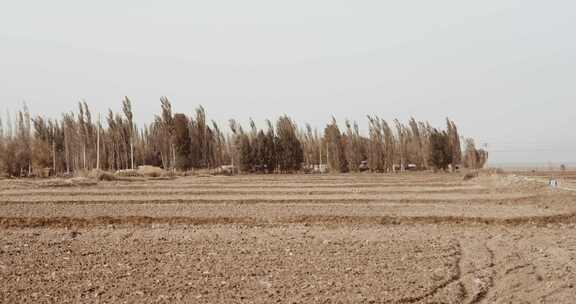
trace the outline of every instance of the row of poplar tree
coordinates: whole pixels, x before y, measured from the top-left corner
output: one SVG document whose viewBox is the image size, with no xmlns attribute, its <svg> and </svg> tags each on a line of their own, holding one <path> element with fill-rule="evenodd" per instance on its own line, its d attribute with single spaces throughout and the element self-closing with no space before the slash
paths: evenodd
<svg viewBox="0 0 576 304">
<path fill-rule="evenodd" d="M 229 132 L 223 132 L 216 122 L 207 120 L 204 108 L 200 106 L 192 116 L 174 112 L 170 101 L 164 97 L 160 99 L 160 112 L 151 124 L 139 127 L 135 124 L 131 101 L 127 97 L 122 100 L 122 112 L 115 113 L 111 110 L 102 118 L 94 116 L 86 102 L 80 102 L 77 111 L 65 113 L 58 119 L 51 119 L 41 116 L 32 117 L 26 105 L 12 118 L 8 112 L 4 120 L 0 119 L 0 174 L 11 176 L 29 176 L 48 169 L 53 174 L 73 173 L 82 170 L 98 169 L 111 171 L 136 168 L 142 164 L 184 171 L 203 168 L 214 169 L 224 167 L 235 168 L 244 173 L 283 173 L 326 168 L 331 172 L 355 172 L 365 170 L 377 172 L 390 172 L 407 168 L 444 170 L 457 167 L 480 168 L 484 166 L 488 156 L 486 151 L 476 148 L 472 139 L 466 139 L 463 151 L 456 124 L 449 119 L 445 130 L 434 128 L 429 124 L 411 119 L 407 125 L 395 120 L 392 126 L 376 116 L 368 116 L 369 128 L 368 137 L 360 134 L 358 123 L 346 121 L 345 128 L 341 129 L 334 118 L 322 131 L 315 130 L 307 123 L 304 128 L 299 128 L 293 120 L 284 114 L 274 122 L 267 120 L 265 129 L 258 129 L 251 119 L 247 130 L 234 120 L 229 121 Z"/>
</svg>

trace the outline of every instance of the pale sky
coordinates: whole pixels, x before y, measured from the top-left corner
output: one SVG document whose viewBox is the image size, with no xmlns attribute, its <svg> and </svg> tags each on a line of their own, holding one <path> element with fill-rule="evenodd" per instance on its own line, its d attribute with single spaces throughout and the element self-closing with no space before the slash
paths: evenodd
<svg viewBox="0 0 576 304">
<path fill-rule="evenodd" d="M 57 117 L 64 111 L 75 110 L 77 102 L 84 99 L 97 111 L 119 110 L 122 97 L 127 94 L 133 101 L 139 123 L 149 122 L 158 111 L 160 96 L 168 96 L 177 111 L 191 114 L 199 104 L 204 105 L 210 117 L 223 124 L 231 117 L 246 123 L 250 116 L 258 122 L 287 113 L 300 123 L 307 122 L 321 129 L 333 114 L 342 123 L 344 119 L 359 120 L 365 130 L 367 114 L 406 121 L 412 116 L 443 127 L 447 116 L 456 121 L 462 134 L 488 144 L 492 163 L 527 162 L 576 162 L 576 38 L 576 2 L 567 0 L 409 1 L 313 1 L 236 0 L 186 1 L 61 1 L 4 1 L 0 5 L 0 112 L 15 111 L 25 100 L 33 113 Z"/>
</svg>

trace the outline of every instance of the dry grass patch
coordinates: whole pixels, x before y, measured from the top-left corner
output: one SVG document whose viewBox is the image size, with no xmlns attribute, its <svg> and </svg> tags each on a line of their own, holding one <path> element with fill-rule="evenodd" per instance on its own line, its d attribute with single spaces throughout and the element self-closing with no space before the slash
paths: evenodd
<svg viewBox="0 0 576 304">
<path fill-rule="evenodd" d="M 98 184 L 98 181 L 94 179 L 82 177 L 76 177 L 69 179 L 54 179 L 46 181 L 39 183 L 40 187 L 52 188 L 69 187 L 79 187 L 94 186 Z"/>
</svg>

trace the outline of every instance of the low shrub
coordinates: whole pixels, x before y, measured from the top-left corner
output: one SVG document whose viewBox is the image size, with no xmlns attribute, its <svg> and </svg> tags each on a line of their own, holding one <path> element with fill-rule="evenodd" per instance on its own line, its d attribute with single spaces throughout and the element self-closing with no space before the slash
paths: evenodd
<svg viewBox="0 0 576 304">
<path fill-rule="evenodd" d="M 163 176 L 166 172 L 166 171 L 159 167 L 151 166 L 139 166 L 137 172 L 142 176 L 155 178 Z"/>
<path fill-rule="evenodd" d="M 41 187 L 53 188 L 66 187 L 71 187 L 92 186 L 97 185 L 98 181 L 94 179 L 83 177 L 75 177 L 68 179 L 54 179 L 43 182 L 38 185 Z"/>
<path fill-rule="evenodd" d="M 114 173 L 115 176 L 120 177 L 143 177 L 143 175 L 136 170 L 128 169 L 124 169 L 126 170 L 119 170 Z"/>
<path fill-rule="evenodd" d="M 463 180 L 466 181 L 471 180 L 478 177 L 478 172 L 469 172 L 464 175 Z"/>
</svg>

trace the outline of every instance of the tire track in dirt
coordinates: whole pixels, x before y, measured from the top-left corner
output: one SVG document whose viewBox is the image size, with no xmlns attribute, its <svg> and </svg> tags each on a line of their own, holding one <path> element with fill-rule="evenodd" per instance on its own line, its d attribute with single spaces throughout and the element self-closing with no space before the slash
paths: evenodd
<svg viewBox="0 0 576 304">
<path fill-rule="evenodd" d="M 564 297 L 571 292 L 566 292 L 565 288 L 571 289 L 569 282 L 562 285 L 550 277 L 558 274 L 559 269 L 565 269 L 566 261 L 554 258 L 547 253 L 550 244 L 546 242 L 542 244 L 535 240 L 529 240 L 533 236 L 514 233 L 511 227 L 502 227 L 502 232 L 495 237 L 489 239 L 487 243 L 488 248 L 496 248 L 491 251 L 495 258 L 495 263 L 493 270 L 492 284 L 488 290 L 479 297 L 478 303 L 509 302 L 518 302 L 523 301 L 527 302 L 558 303 L 572 303 L 546 298 L 552 295 L 564 293 Z M 500 254 L 496 261 L 496 252 Z M 566 275 L 572 275 L 568 270 Z M 573 299 L 573 293 L 569 299 Z"/>
<path fill-rule="evenodd" d="M 504 227 L 504 233 L 500 234 L 497 245 L 500 247 L 500 252 L 507 252 L 501 257 L 501 261 L 495 266 L 495 275 L 498 279 L 494 279 L 493 288 L 486 295 L 484 299 L 491 295 L 491 300 L 498 299 L 502 301 L 510 301 L 510 294 L 516 294 L 523 292 L 538 290 L 545 281 L 544 277 L 547 269 L 540 269 L 534 260 L 528 256 L 530 252 L 523 248 L 520 242 L 524 241 L 525 236 L 520 236 L 516 235 L 506 227 Z M 541 296 L 538 299 L 542 302 L 546 296 Z"/>
<path fill-rule="evenodd" d="M 494 284 L 494 276 L 495 258 L 494 253 L 486 241 L 481 241 L 476 234 L 473 238 L 467 237 L 459 239 L 461 256 L 460 257 L 458 267 L 459 274 L 457 282 L 453 282 L 457 292 L 453 296 L 451 301 L 438 301 L 442 302 L 475 304 L 482 303 Z"/>
<path fill-rule="evenodd" d="M 461 288 L 462 286 L 460 282 L 462 275 L 462 271 L 460 266 L 462 259 L 462 248 L 460 242 L 457 240 L 452 240 L 452 247 L 455 251 L 455 255 L 456 259 L 454 266 L 454 272 L 451 277 L 437 286 L 433 288 L 429 291 L 425 293 L 420 295 L 407 297 L 399 299 L 386 301 L 383 303 L 418 303 L 434 297 L 440 292 L 451 285 L 457 283 Z M 464 295 L 466 292 L 464 290 Z"/>
<path fill-rule="evenodd" d="M 483 246 L 488 253 L 489 257 L 489 264 L 487 268 L 481 269 L 474 273 L 475 279 L 480 285 L 479 290 L 472 298 L 468 304 L 478 304 L 482 303 L 490 291 L 494 286 L 495 274 L 495 270 L 493 269 L 495 266 L 495 254 L 493 250 L 488 246 L 488 242 L 484 242 Z M 482 272 L 488 272 L 488 274 L 484 276 L 477 276 Z"/>
</svg>

